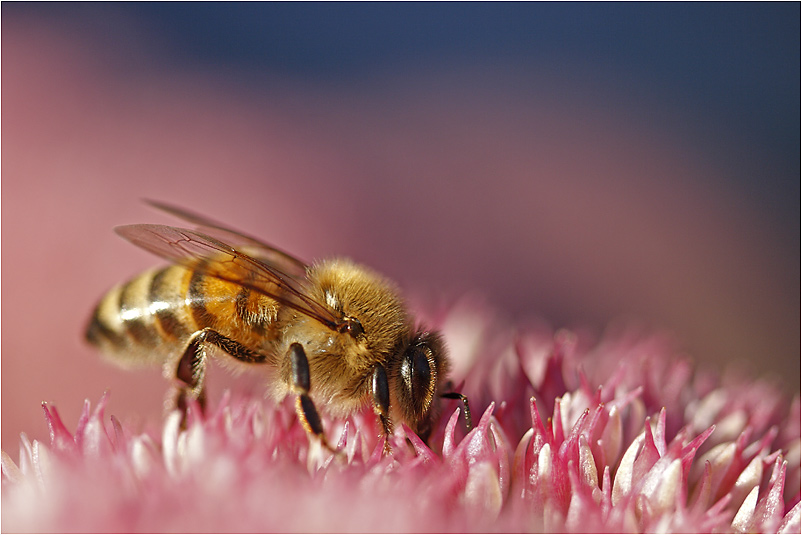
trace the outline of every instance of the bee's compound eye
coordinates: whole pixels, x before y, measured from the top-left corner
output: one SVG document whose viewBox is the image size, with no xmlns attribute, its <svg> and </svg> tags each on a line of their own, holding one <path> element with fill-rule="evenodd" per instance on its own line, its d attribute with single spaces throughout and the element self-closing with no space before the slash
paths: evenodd
<svg viewBox="0 0 802 535">
<path fill-rule="evenodd" d="M 433 374 L 430 352 L 426 348 L 419 346 L 411 346 L 405 354 L 401 366 L 401 373 L 408 398 L 416 413 L 421 414 L 425 413 L 432 398 L 434 391 L 432 378 Z"/>
</svg>

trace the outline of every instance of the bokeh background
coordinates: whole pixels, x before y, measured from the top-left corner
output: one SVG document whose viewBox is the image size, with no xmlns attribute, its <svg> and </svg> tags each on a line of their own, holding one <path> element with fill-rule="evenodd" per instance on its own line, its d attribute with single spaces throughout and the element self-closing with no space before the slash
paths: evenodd
<svg viewBox="0 0 802 535">
<path fill-rule="evenodd" d="M 800 390 L 800 3 L 531 4 L 527 3 L 282 4 L 158 3 L 2 3 L 2 448 L 16 459 L 20 431 L 42 440 L 47 434 L 39 402 L 53 402 L 73 428 L 85 397 L 95 402 L 106 388 L 112 390 L 109 411 L 136 430 L 158 422 L 165 386 L 157 371 L 122 372 L 104 362 L 82 342 L 82 330 L 96 301 L 108 287 L 159 261 L 118 239 L 110 230 L 121 223 L 175 222 L 140 203 L 142 197 L 173 202 L 230 223 L 309 259 L 345 253 L 391 276 L 421 302 L 437 306 L 476 294 L 511 323 L 540 318 L 556 327 L 581 325 L 600 330 L 623 316 L 674 332 L 687 353 L 706 365 L 741 368 L 754 375 L 779 378 L 779 389 Z M 221 372 L 210 377 L 213 390 L 229 381 Z"/>
</svg>

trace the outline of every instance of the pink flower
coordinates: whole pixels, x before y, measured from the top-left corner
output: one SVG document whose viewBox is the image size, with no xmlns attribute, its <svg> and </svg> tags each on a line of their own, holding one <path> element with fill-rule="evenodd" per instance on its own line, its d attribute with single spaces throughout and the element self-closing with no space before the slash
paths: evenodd
<svg viewBox="0 0 802 535">
<path fill-rule="evenodd" d="M 345 420 L 325 419 L 326 430 L 344 454 L 333 456 L 308 439 L 289 403 L 278 407 L 260 399 L 227 393 L 205 418 L 191 409 L 186 430 L 180 430 L 178 412 L 166 417 L 161 436 L 131 435 L 116 418 L 104 418 L 105 395 L 93 410 L 87 401 L 74 433 L 68 430 L 54 407 L 43 405 L 51 436 L 49 445 L 22 438 L 18 465 L 3 452 L 3 531 L 210 532 L 373 532 L 577 531 L 630 532 L 678 531 L 800 532 L 800 400 L 787 401 L 767 384 L 701 373 L 674 352 L 665 336 L 628 329 L 609 332 L 595 343 L 582 334 L 503 326 L 477 307 L 463 303 L 446 311 L 437 320 L 451 349 L 455 372 L 479 422 L 466 435 L 457 402 L 448 401 L 428 446 L 402 426 L 391 439 L 392 455 L 384 455 L 375 418 L 369 410 Z"/>
</svg>

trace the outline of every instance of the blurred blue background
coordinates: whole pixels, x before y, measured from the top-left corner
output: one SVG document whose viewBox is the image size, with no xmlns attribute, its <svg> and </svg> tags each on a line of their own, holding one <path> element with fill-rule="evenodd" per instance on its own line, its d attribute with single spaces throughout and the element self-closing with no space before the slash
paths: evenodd
<svg viewBox="0 0 802 535">
<path fill-rule="evenodd" d="M 35 3 L 4 3 L 2 12 L 6 20 L 20 16 L 46 18 L 92 36 L 104 45 L 109 67 L 128 76 L 217 69 L 229 82 L 265 89 L 273 76 L 287 77 L 301 84 L 360 85 L 399 69 L 439 69 L 445 66 L 479 64 L 514 68 L 522 77 L 518 82 L 522 91 L 545 75 L 564 79 L 566 91 L 609 99 L 609 94 L 642 110 L 659 101 L 662 120 L 671 120 L 672 110 L 680 115 L 678 127 L 696 136 L 695 142 L 729 168 L 731 178 L 743 184 L 799 237 L 800 173 L 800 5 L 794 2 L 632 3 L 483 3 L 331 3 L 218 3 Z M 143 36 L 159 54 L 143 56 L 141 52 Z"/>
</svg>

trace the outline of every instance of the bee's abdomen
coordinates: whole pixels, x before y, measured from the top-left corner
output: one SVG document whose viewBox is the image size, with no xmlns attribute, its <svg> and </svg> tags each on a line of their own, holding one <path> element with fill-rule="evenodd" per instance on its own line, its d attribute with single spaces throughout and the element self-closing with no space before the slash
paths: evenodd
<svg viewBox="0 0 802 535">
<path fill-rule="evenodd" d="M 189 269 L 176 264 L 162 269 L 147 271 L 128 282 L 109 291 L 102 299 L 95 310 L 86 332 L 86 339 L 119 364 L 137 364 L 162 363 L 166 357 L 173 356 L 185 349 L 192 334 L 204 328 L 210 328 L 251 348 L 258 348 L 265 338 L 275 337 L 278 306 L 276 301 L 252 292 L 241 286 L 206 275 L 201 269 Z"/>
<path fill-rule="evenodd" d="M 86 339 L 116 361 L 145 364 L 163 362 L 165 354 L 178 349 L 198 328 L 187 305 L 187 293 L 192 272 L 180 266 L 171 266 L 162 269 L 147 271 L 128 282 L 109 291 L 96 307 L 86 331 Z"/>
</svg>

